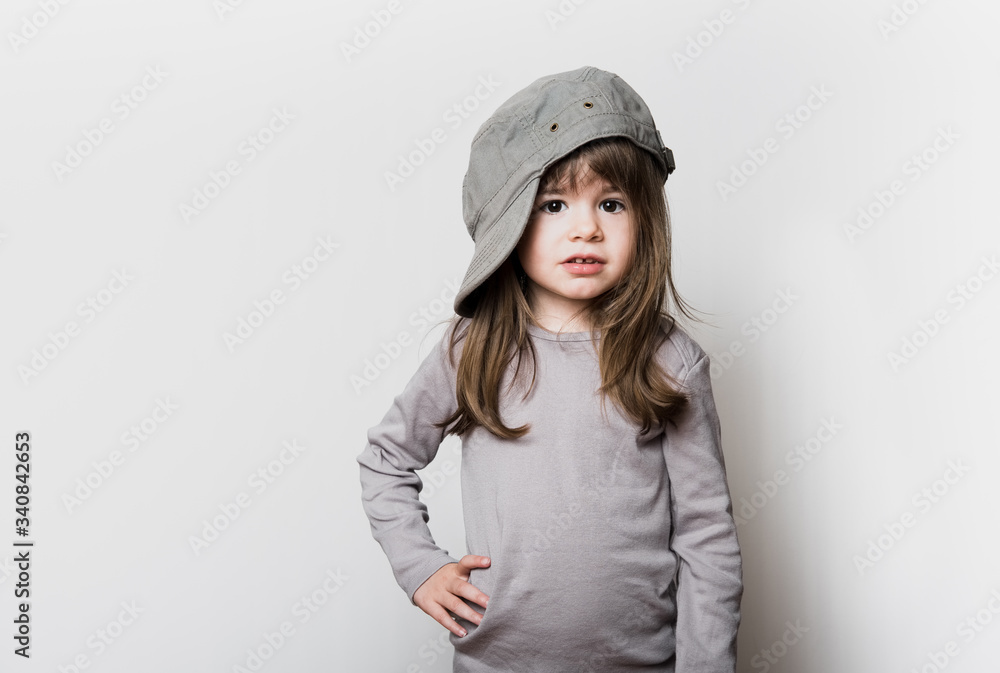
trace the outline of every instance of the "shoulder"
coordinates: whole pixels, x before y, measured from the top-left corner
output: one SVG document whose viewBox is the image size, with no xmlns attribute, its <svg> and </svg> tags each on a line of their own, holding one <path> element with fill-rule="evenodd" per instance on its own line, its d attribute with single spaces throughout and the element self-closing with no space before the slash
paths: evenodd
<svg viewBox="0 0 1000 673">
<path fill-rule="evenodd" d="M 436 407 L 441 406 L 453 406 L 455 397 L 458 365 L 460 361 L 463 339 L 457 343 L 453 357 L 449 357 L 449 346 L 453 333 L 457 331 L 462 335 L 463 329 L 456 319 L 447 320 L 445 329 L 441 330 L 439 324 L 416 338 L 416 352 L 414 356 L 418 361 L 417 367 L 399 395 L 400 402 L 411 405 Z"/>
<path fill-rule="evenodd" d="M 438 337 L 431 337 L 429 333 L 424 335 L 423 342 L 418 350 L 426 355 L 421 358 L 421 368 L 432 368 L 448 375 L 452 380 L 456 374 L 465 341 L 465 334 L 469 325 L 470 319 L 454 315 L 446 324 L 445 328 Z M 452 349 L 451 343 L 455 339 L 454 351 L 450 353 Z M 428 345 L 428 342 L 433 340 L 433 345 Z"/>
<path fill-rule="evenodd" d="M 660 336 L 662 340 L 657 350 L 657 358 L 662 366 L 674 377 L 682 381 L 694 366 L 707 357 L 706 351 L 684 330 L 670 316 L 660 315 Z"/>
</svg>

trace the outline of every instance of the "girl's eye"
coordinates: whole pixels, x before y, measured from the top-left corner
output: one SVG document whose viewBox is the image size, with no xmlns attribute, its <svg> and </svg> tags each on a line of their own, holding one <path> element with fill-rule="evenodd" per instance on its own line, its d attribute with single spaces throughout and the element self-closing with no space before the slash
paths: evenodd
<svg viewBox="0 0 1000 673">
<path fill-rule="evenodd" d="M 541 212 L 549 214 L 556 214 L 565 210 L 567 206 L 562 200 L 553 200 L 542 203 L 539 209 Z M 625 204 L 621 201 L 617 199 L 609 199 L 602 202 L 599 207 L 605 212 L 615 214 L 622 212 L 625 208 Z"/>
</svg>

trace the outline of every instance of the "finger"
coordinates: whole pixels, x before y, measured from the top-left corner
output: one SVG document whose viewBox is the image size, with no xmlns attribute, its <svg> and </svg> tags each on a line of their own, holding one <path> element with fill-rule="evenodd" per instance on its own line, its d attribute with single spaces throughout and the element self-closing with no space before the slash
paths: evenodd
<svg viewBox="0 0 1000 673">
<path fill-rule="evenodd" d="M 487 607 L 489 596 L 483 592 L 474 585 L 466 581 L 454 587 L 453 594 L 464 597 L 473 602 L 481 606 L 485 609 Z"/>
<path fill-rule="evenodd" d="M 467 635 L 467 631 L 454 620 L 444 607 L 436 603 L 424 611 L 450 631 L 460 637 Z"/>
<path fill-rule="evenodd" d="M 472 570 L 484 568 L 489 566 L 491 562 L 489 557 L 483 557 L 479 556 L 467 555 L 461 559 L 455 570 L 457 575 L 462 579 L 467 581 L 470 577 Z"/>
<path fill-rule="evenodd" d="M 483 616 L 463 601 L 457 596 L 452 596 L 452 600 L 449 601 L 449 610 L 458 616 L 477 625 L 481 623 Z"/>
<path fill-rule="evenodd" d="M 466 555 L 458 562 L 463 569 L 470 570 L 490 565 L 490 557 L 471 555 Z"/>
</svg>

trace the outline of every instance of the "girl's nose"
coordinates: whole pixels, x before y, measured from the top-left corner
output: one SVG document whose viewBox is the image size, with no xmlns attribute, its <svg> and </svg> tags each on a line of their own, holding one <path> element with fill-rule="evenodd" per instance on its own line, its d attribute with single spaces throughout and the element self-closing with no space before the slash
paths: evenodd
<svg viewBox="0 0 1000 673">
<path fill-rule="evenodd" d="M 589 208 L 578 208 L 572 217 L 572 221 L 570 229 L 570 236 L 573 238 L 581 238 L 588 240 L 600 236 L 601 231 L 600 227 L 600 223 L 596 213 Z"/>
</svg>

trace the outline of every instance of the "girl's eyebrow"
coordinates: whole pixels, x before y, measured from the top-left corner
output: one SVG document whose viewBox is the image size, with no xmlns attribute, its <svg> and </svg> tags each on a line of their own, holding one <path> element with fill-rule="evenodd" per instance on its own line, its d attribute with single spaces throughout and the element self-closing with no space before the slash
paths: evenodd
<svg viewBox="0 0 1000 673">
<path fill-rule="evenodd" d="M 560 187 L 555 187 L 538 191 L 536 197 L 549 196 L 560 196 L 572 193 L 569 189 Z M 605 182 L 601 185 L 601 190 L 600 192 L 602 195 L 610 193 L 623 193 L 622 190 L 618 189 L 609 183 Z"/>
</svg>

